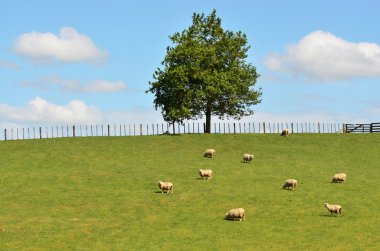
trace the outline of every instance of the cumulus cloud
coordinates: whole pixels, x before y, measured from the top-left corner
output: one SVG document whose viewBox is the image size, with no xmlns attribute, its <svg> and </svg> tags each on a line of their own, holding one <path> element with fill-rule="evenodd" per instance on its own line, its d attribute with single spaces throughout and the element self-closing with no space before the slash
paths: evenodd
<svg viewBox="0 0 380 251">
<path fill-rule="evenodd" d="M 103 121 L 103 113 L 98 109 L 96 107 L 90 106 L 79 100 L 73 100 L 65 105 L 59 105 L 51 103 L 40 97 L 35 98 L 22 107 L 17 107 L 4 104 L 0 104 L 0 115 L 3 121 L 8 121 L 9 123 L 22 124 L 52 124 L 56 125 L 65 124 L 76 124 L 99 123 Z"/>
<path fill-rule="evenodd" d="M 377 43 L 359 42 L 359 43 L 347 41 L 338 37 L 331 33 L 318 30 L 307 35 L 296 43 L 287 46 L 285 54 L 272 53 L 264 59 L 264 65 L 274 71 L 287 73 L 296 76 L 303 77 L 310 80 L 323 81 L 331 81 L 349 79 L 356 77 L 373 77 L 380 76 L 380 47 Z"/>
<path fill-rule="evenodd" d="M 62 91 L 76 93 L 93 93 L 100 92 L 104 93 L 113 92 L 125 91 L 127 89 L 127 85 L 122 81 L 95 80 L 89 82 L 85 84 L 81 84 L 80 81 L 74 80 L 68 80 L 55 76 L 45 76 L 34 80 L 25 80 L 19 83 L 19 86 L 24 87 L 29 87 L 46 90 L 54 86 L 58 86 Z"/>
<path fill-rule="evenodd" d="M 61 61 L 66 63 L 86 61 L 97 63 L 103 63 L 108 56 L 107 52 L 99 49 L 91 39 L 85 35 L 78 33 L 74 28 L 68 27 L 62 27 L 58 35 L 51 33 L 32 32 L 23 34 L 18 37 L 14 44 L 14 51 L 27 58 L 35 62 L 44 63 L 54 61 Z"/>
</svg>

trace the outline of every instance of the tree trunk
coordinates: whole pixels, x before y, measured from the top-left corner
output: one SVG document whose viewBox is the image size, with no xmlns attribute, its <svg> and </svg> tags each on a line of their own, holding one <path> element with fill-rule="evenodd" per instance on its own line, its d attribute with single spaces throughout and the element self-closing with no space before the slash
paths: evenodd
<svg viewBox="0 0 380 251">
<path fill-rule="evenodd" d="M 206 128 L 205 133 L 211 133 L 211 108 L 212 107 L 208 106 L 206 112 Z"/>
<path fill-rule="evenodd" d="M 172 123 L 173 127 L 173 134 L 175 134 L 175 122 Z"/>
</svg>

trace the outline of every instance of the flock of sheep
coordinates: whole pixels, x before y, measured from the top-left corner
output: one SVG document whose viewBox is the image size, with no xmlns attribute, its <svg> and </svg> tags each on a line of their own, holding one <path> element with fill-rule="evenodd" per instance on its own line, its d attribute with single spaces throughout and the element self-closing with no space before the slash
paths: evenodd
<svg viewBox="0 0 380 251">
<path fill-rule="evenodd" d="M 235 208 L 230 210 L 225 215 L 225 219 L 230 220 L 245 220 L 245 212 L 244 208 Z M 174 187 L 172 182 L 165 181 L 159 181 L 158 185 L 163 194 L 165 192 L 166 194 L 173 193 L 173 189 Z M 330 214 L 336 213 L 339 217 L 342 213 L 342 207 L 339 205 L 332 205 L 328 203 L 324 203 L 324 207 L 330 212 Z M 298 181 L 295 179 L 287 179 L 284 183 L 282 187 L 284 189 L 288 189 L 295 190 L 297 186 Z M 336 183 L 345 183 L 347 176 L 345 173 L 338 173 L 333 176 L 331 182 Z M 207 170 L 199 169 L 199 174 L 202 178 L 207 180 L 212 179 L 213 171 L 208 169 Z M 250 163 L 254 159 L 254 155 L 245 153 L 243 156 L 243 163 Z M 216 152 L 215 149 L 207 149 L 203 155 L 204 157 L 213 158 Z M 281 136 L 286 136 L 290 133 L 288 129 L 284 129 L 281 134 Z"/>
</svg>

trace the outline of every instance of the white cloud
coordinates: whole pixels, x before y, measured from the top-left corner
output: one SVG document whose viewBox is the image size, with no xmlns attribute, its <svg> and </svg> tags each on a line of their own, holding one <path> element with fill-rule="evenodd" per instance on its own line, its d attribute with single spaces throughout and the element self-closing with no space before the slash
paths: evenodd
<svg viewBox="0 0 380 251">
<path fill-rule="evenodd" d="M 59 125 L 63 124 L 67 125 L 74 124 L 78 124 L 99 123 L 103 121 L 103 113 L 95 107 L 89 106 L 82 101 L 78 100 L 73 100 L 65 105 L 59 105 L 51 103 L 44 99 L 39 97 L 35 98 L 22 107 L 16 107 L 5 104 L 0 104 L 0 117 L 2 117 L 3 123 L 7 122 L 9 124 L 36 124 L 43 125 L 48 124 Z"/>
<path fill-rule="evenodd" d="M 113 92 L 122 91 L 126 90 L 126 84 L 122 81 L 118 81 L 114 82 L 103 80 L 94 80 L 89 84 L 85 86 L 82 87 L 82 92 L 91 92 L 89 93 L 98 92 Z"/>
<path fill-rule="evenodd" d="M 54 61 L 60 61 L 68 63 L 73 62 L 88 61 L 96 63 L 102 63 L 106 60 L 108 53 L 97 48 L 94 42 L 87 36 L 79 33 L 74 29 L 70 27 L 62 27 L 58 36 L 52 33 L 31 32 L 20 35 L 15 42 L 14 46 L 14 50 L 18 53 L 33 61 L 42 63 Z"/>
<path fill-rule="evenodd" d="M 264 61 L 264 65 L 273 71 L 289 73 L 291 75 L 304 77 L 310 80 L 323 81 L 339 80 L 350 79 L 356 77 L 373 77 L 380 76 L 380 46 L 375 43 L 362 42 L 356 43 L 344 40 L 331 33 L 318 30 L 309 34 L 296 43 L 288 46 L 284 55 L 273 53 L 267 56 Z"/>
<path fill-rule="evenodd" d="M 95 80 L 91 81 L 86 84 L 81 84 L 80 81 L 74 80 L 66 80 L 56 76 L 46 76 L 33 80 L 26 80 L 19 83 L 19 86 L 24 87 L 30 87 L 40 89 L 48 89 L 54 86 L 58 86 L 62 91 L 77 93 L 90 93 L 103 92 L 101 93 L 114 92 L 124 91 L 127 89 L 127 85 L 122 81 Z"/>
<path fill-rule="evenodd" d="M 0 60 L 0 68 L 9 69 L 16 70 L 20 69 L 20 66 L 12 62 L 3 60 Z"/>
</svg>

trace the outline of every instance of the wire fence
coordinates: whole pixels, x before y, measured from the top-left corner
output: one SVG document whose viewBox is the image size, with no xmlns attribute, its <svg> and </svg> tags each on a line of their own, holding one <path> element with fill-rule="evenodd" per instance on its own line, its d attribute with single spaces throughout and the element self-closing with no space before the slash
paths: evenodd
<svg viewBox="0 0 380 251">
<path fill-rule="evenodd" d="M 187 123 L 170 125 L 166 123 L 155 124 L 118 124 L 94 125 L 50 126 L 40 126 L 20 128 L 4 128 L 0 134 L 0 140 L 11 140 L 42 139 L 53 138 L 82 137 L 138 136 L 147 135 L 178 134 L 195 134 L 204 133 L 205 129 L 205 123 Z M 250 123 L 213 123 L 211 127 L 211 133 L 215 134 L 258 133 L 281 133 L 284 128 L 289 129 L 289 133 L 343 133 L 345 130 L 345 124 L 339 123 L 278 123 L 256 122 Z"/>
</svg>

